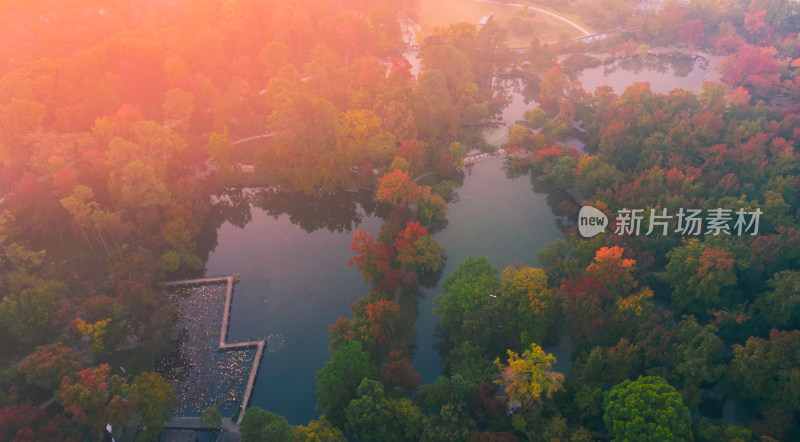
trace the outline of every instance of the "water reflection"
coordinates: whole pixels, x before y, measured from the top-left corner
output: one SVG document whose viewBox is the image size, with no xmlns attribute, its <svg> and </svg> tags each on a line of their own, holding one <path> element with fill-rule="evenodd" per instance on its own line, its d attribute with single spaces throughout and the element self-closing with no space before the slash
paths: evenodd
<svg viewBox="0 0 800 442">
<path fill-rule="evenodd" d="M 506 76 L 495 78 L 494 89 L 496 93 L 503 96 L 509 104 L 503 110 L 501 116 L 503 121 L 512 123 L 521 118 L 525 111 L 533 108 L 537 106 L 535 99 L 540 93 L 539 81 L 538 76 L 534 79 L 530 80 L 526 78 L 518 76 Z"/>
<path fill-rule="evenodd" d="M 636 82 L 649 82 L 653 92 L 666 93 L 673 89 L 678 88 L 692 90 L 700 87 L 705 79 L 710 67 L 709 60 L 699 55 L 675 54 L 649 54 L 643 57 L 639 56 L 625 57 L 613 60 L 597 67 L 585 69 L 579 72 L 577 79 L 581 81 L 585 90 L 592 92 L 599 86 L 608 85 L 612 87 L 615 93 L 620 94 L 624 91 L 626 87 Z"/>
<path fill-rule="evenodd" d="M 372 191 L 365 191 L 353 193 L 343 191 L 331 193 L 320 193 L 308 196 L 301 192 L 272 189 L 261 189 L 252 200 L 252 204 L 276 219 L 281 215 L 288 214 L 290 221 L 309 233 L 323 229 L 333 232 L 351 231 L 362 222 L 364 215 L 372 215 L 379 211 L 379 206 L 374 199 Z M 388 215 L 389 206 L 383 206 L 383 213 L 377 213 L 380 218 Z"/>
<path fill-rule="evenodd" d="M 365 217 L 376 216 L 380 218 L 386 218 L 391 207 L 376 202 L 372 192 L 367 190 L 356 192 L 339 191 L 330 193 L 320 192 L 310 195 L 299 191 L 270 188 L 253 188 L 231 187 L 224 190 L 212 198 L 210 211 L 198 239 L 198 255 L 206 262 L 209 255 L 218 245 L 218 230 L 226 222 L 242 230 L 253 220 L 252 208 L 258 208 L 276 220 L 283 215 L 287 215 L 292 223 L 308 233 L 323 230 L 333 233 L 351 232 L 361 224 Z"/>
<path fill-rule="evenodd" d="M 251 207 L 258 207 L 274 218 L 286 214 L 293 223 L 309 233 L 322 229 L 334 232 L 352 231 L 362 221 L 364 215 L 374 215 L 380 208 L 370 191 L 350 192 L 340 191 L 330 193 L 320 192 L 308 195 L 300 191 L 271 188 L 228 188 L 212 199 L 212 212 L 209 218 L 217 228 L 226 221 L 241 229 L 252 220 Z M 384 207 L 383 215 L 388 214 L 388 208 Z"/>
<path fill-rule="evenodd" d="M 251 399 L 250 406 L 258 406 L 287 417 L 292 424 L 303 424 L 317 417 L 314 374 L 322 368 L 328 356 L 329 328 L 340 316 L 351 316 L 350 308 L 354 301 L 366 295 L 368 291 L 356 269 L 347 265 L 353 254 L 349 247 L 355 230 L 362 229 L 376 237 L 382 222 L 380 216 L 389 216 L 387 207 L 375 203 L 371 192 L 352 193 L 340 192 L 307 196 L 302 193 L 265 188 L 228 188 L 212 199 L 212 206 L 199 247 L 206 257 L 206 276 L 240 274 L 240 279 L 234 289 L 228 334 L 229 340 L 265 339 L 267 343 Z"/>
<path fill-rule="evenodd" d="M 532 191 L 529 179 L 530 171 L 522 168 L 510 173 L 509 162 L 496 158 L 476 163 L 458 191 L 459 197 L 458 202 L 450 204 L 447 216 L 449 223 L 448 227 L 435 235 L 436 240 L 447 249 L 448 255 L 443 277 L 449 276 L 468 255 L 486 255 L 495 268 L 502 269 L 516 261 L 536 266 L 535 252 L 551 241 L 563 237 L 560 216 L 553 214 L 561 203 L 563 196 Z M 411 363 L 422 378 L 422 383 L 430 383 L 443 372 L 436 346 L 437 338 L 434 331 L 439 318 L 433 315 L 433 299 L 441 293 L 441 287 L 421 289 L 423 297 L 419 302 L 419 312 L 415 353 Z"/>
<path fill-rule="evenodd" d="M 644 71 L 654 71 L 662 74 L 672 71 L 674 76 L 679 77 L 685 77 L 691 73 L 695 66 L 695 62 L 699 61 L 701 57 L 695 57 L 683 54 L 673 55 L 664 54 L 662 55 L 649 54 L 644 57 L 636 56 L 623 58 L 614 63 L 606 66 L 605 72 L 606 76 L 620 69 L 638 74 Z"/>
</svg>

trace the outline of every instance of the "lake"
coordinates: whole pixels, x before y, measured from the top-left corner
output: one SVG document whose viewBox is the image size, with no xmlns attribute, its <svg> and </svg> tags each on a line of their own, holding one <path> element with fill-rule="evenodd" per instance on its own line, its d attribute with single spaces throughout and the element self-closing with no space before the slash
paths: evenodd
<svg viewBox="0 0 800 442">
<path fill-rule="evenodd" d="M 688 90 L 698 90 L 707 76 L 709 80 L 715 78 L 714 70 L 723 57 L 703 55 L 675 54 L 649 54 L 644 57 L 634 56 L 617 59 L 592 68 L 582 70 L 577 77 L 587 92 L 594 92 L 596 88 L 605 85 L 609 85 L 617 95 L 622 94 L 627 86 L 637 82 L 649 82 L 652 91 L 666 94 L 671 90 L 677 88 Z"/>
<path fill-rule="evenodd" d="M 228 340 L 247 340 L 267 337 L 269 351 L 265 352 L 250 403 L 287 417 L 292 424 L 302 424 L 317 417 L 314 374 L 321 369 L 328 357 L 328 328 L 341 316 L 351 316 L 350 306 L 356 300 L 369 292 L 356 269 L 346 266 L 353 253 L 349 248 L 354 230 L 361 229 L 376 237 L 382 221 L 375 213 L 369 213 L 358 203 L 333 206 L 328 210 L 345 212 L 335 219 L 353 218 L 351 223 L 338 223 L 332 231 L 325 226 L 301 226 L 310 221 L 295 213 L 294 217 L 266 204 L 284 202 L 290 198 L 261 197 L 258 190 L 248 189 L 235 206 L 229 205 L 234 219 L 223 221 L 217 231 L 216 246 L 210 253 L 206 265 L 206 276 L 238 274 L 241 281 L 235 285 Z M 534 266 L 534 253 L 548 242 L 561 236 L 545 194 L 535 194 L 527 175 L 513 180 L 506 178 L 501 158 L 476 163 L 458 193 L 458 199 L 449 205 L 447 228 L 435 236 L 448 251 L 448 260 L 443 276 L 449 275 L 468 254 L 487 256 L 499 270 L 518 260 Z M 424 290 L 425 297 L 420 300 L 416 354 L 412 362 L 426 383 L 441 375 L 439 356 L 432 346 L 437 319 L 433 314 L 433 298 L 439 290 Z M 241 219 L 245 203 L 251 215 Z M 316 205 L 318 200 L 306 198 L 305 204 Z M 316 210 L 307 210 L 304 215 L 315 216 Z M 227 203 L 229 196 L 218 198 Z M 348 193 L 336 197 L 348 199 Z"/>
<path fill-rule="evenodd" d="M 327 196 L 307 197 L 299 193 L 269 190 L 239 189 L 219 196 L 200 245 L 201 255 L 207 255 L 206 276 L 237 274 L 242 278 L 235 288 L 229 335 L 230 340 L 268 339 L 268 349 L 263 358 L 250 404 L 286 416 L 292 425 L 303 424 L 317 417 L 314 374 L 321 369 L 328 357 L 329 327 L 341 316 L 351 317 L 350 305 L 368 292 L 358 271 L 346 265 L 353 253 L 349 248 L 355 230 L 361 229 L 376 237 L 383 217 L 369 194 L 351 194 L 343 192 Z M 441 282 L 469 255 L 486 255 L 498 271 L 517 261 L 536 267 L 535 253 L 549 242 L 563 236 L 558 227 L 559 217 L 552 212 L 558 197 L 534 192 L 529 176 L 507 179 L 501 158 L 476 163 L 457 192 L 458 198 L 449 204 L 447 227 L 434 236 L 449 252 Z M 579 76 L 588 91 L 608 83 L 620 94 L 629 83 L 648 80 L 655 92 L 666 92 L 675 87 L 693 89 L 701 86 L 709 64 L 695 57 L 670 59 L 659 56 L 638 61 L 619 60 L 611 65 L 584 70 Z M 441 290 L 424 288 L 420 301 L 415 353 L 412 363 L 425 384 L 431 382 L 442 372 L 438 353 L 433 347 L 437 319 L 433 314 L 433 299 Z M 513 122 L 536 104 L 524 88 L 508 91 L 511 103 L 502 116 L 505 121 Z M 559 359 L 558 370 L 568 369 L 569 343 L 562 342 L 554 351 Z M 485 132 L 486 139 L 496 146 L 504 141 L 506 127 Z M 582 148 L 580 140 L 570 139 L 567 144 Z"/>
<path fill-rule="evenodd" d="M 237 205 L 223 205 L 221 214 L 228 217 L 217 230 L 216 245 L 206 261 L 206 276 L 240 274 L 240 281 L 235 285 L 228 337 L 229 341 L 267 338 L 267 344 L 250 403 L 285 416 L 294 424 L 306 423 L 316 417 L 315 373 L 321 369 L 328 357 L 328 327 L 341 316 L 350 316 L 350 305 L 368 292 L 357 269 L 346 266 L 353 254 L 349 248 L 355 228 L 362 229 L 376 237 L 382 222 L 374 213 L 358 203 L 355 196 L 343 192 L 330 197 L 338 203 L 325 206 L 325 199 L 306 197 L 302 194 L 252 189 L 245 189 L 236 193 Z M 231 199 L 228 194 L 219 198 L 225 204 Z M 248 211 L 250 216 L 240 216 Z"/>
<path fill-rule="evenodd" d="M 534 193 L 528 174 L 511 180 L 505 177 L 502 159 L 491 159 L 475 164 L 470 175 L 465 178 L 463 186 L 458 189 L 458 201 L 450 204 L 447 214 L 448 224 L 446 229 L 434 236 L 438 242 L 447 249 L 448 255 L 441 282 L 448 276 L 469 256 L 487 256 L 492 265 L 500 271 L 507 266 L 519 261 L 531 266 L 539 266 L 534 257 L 536 252 L 550 242 L 563 236 L 556 223 L 562 218 L 554 215 L 548 203 L 548 194 Z M 442 292 L 437 289 L 422 289 L 424 297 L 420 300 L 416 354 L 411 363 L 422 377 L 422 383 L 430 383 L 441 374 L 441 365 L 438 352 L 433 348 L 435 327 L 439 320 L 433 313 L 433 298 Z"/>
</svg>

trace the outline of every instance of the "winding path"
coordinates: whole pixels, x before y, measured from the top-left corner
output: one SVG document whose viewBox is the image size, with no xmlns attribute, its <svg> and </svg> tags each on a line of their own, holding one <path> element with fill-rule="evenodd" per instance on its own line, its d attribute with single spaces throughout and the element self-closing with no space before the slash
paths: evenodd
<svg viewBox="0 0 800 442">
<path fill-rule="evenodd" d="M 257 139 L 268 138 L 273 136 L 272 133 L 263 133 L 265 134 L 256 135 L 239 139 L 231 143 L 233 146 L 249 141 Z"/>
<path fill-rule="evenodd" d="M 593 33 L 574 22 L 562 16 L 552 12 L 533 6 L 516 3 L 506 3 L 493 0 L 474 0 L 483 3 L 494 4 L 502 6 L 509 6 L 518 7 L 522 8 L 527 6 L 529 9 L 549 15 L 566 23 L 570 25 L 578 30 L 586 36 L 592 35 Z"/>
</svg>

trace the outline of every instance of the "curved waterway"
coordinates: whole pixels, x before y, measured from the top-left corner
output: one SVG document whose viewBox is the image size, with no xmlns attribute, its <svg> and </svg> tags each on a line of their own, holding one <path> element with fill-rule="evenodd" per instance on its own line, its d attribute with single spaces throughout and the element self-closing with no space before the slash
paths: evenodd
<svg viewBox="0 0 800 442">
<path fill-rule="evenodd" d="M 200 242 L 201 254 L 208 253 L 206 276 L 237 274 L 241 277 L 234 290 L 229 333 L 229 340 L 267 339 L 267 350 L 262 360 L 250 405 L 258 406 L 287 417 L 292 425 L 303 424 L 317 417 L 314 374 L 321 369 L 328 357 L 329 327 L 341 316 L 351 317 L 350 305 L 368 291 L 356 269 L 346 266 L 353 254 L 349 247 L 355 230 L 362 229 L 376 237 L 382 222 L 371 195 L 342 193 L 308 198 L 301 194 L 264 190 L 235 190 L 220 195 L 206 231 Z M 535 253 L 549 242 L 563 236 L 558 226 L 559 217 L 552 210 L 558 203 L 555 196 L 534 192 L 529 176 L 508 178 L 501 159 L 490 159 L 474 165 L 457 192 L 458 198 L 449 204 L 447 227 L 434 236 L 448 251 L 448 259 L 440 283 L 469 255 L 485 255 L 498 270 L 519 261 L 536 267 Z M 655 61 L 650 65 L 629 65 L 621 61 L 613 70 L 606 66 L 583 71 L 580 76 L 588 91 L 602 84 L 611 84 L 617 93 L 632 82 L 650 80 L 653 91 L 665 92 L 675 87 L 694 89 L 701 84 L 710 67 L 694 57 L 665 64 Z M 438 287 L 424 290 L 420 302 L 415 355 L 412 362 L 425 384 L 431 382 L 441 373 L 439 354 L 433 347 L 437 318 L 433 313 L 433 298 L 442 291 Z M 510 92 L 511 104 L 503 114 L 503 120 L 512 123 L 535 105 L 524 87 Z M 507 127 L 485 133 L 492 144 L 502 143 Z M 568 344 L 558 352 L 559 363 L 568 362 Z M 654 74 L 667 75 L 663 80 L 654 81 Z"/>
<path fill-rule="evenodd" d="M 240 274 L 234 291 L 228 340 L 268 339 L 267 349 L 262 360 L 250 405 L 264 408 L 287 417 L 292 424 L 301 424 L 317 417 L 314 374 L 321 369 L 328 357 L 329 327 L 341 316 L 351 316 L 350 307 L 355 300 L 366 295 L 368 290 L 357 271 L 346 264 L 353 254 L 349 247 L 355 229 L 362 229 L 376 237 L 382 220 L 357 203 L 332 206 L 326 210 L 343 213 L 332 218 L 348 220 L 332 226 L 306 224 L 319 212 L 311 210 L 290 215 L 270 206 L 289 198 L 262 197 L 260 190 L 251 189 L 236 195 L 238 203 L 234 209 L 230 195 L 221 195 L 218 200 L 222 207 L 220 225 L 216 233 L 216 247 L 210 252 L 206 266 L 206 276 Z M 468 254 L 485 255 L 500 269 L 519 260 L 535 266 L 534 253 L 548 242 L 561 236 L 546 195 L 533 193 L 529 176 L 507 179 L 501 158 L 476 163 L 465 179 L 456 201 L 449 203 L 448 226 L 435 237 L 449 252 L 443 277 L 448 276 Z M 412 362 L 426 384 L 442 373 L 439 356 L 433 347 L 435 326 L 438 320 L 433 314 L 433 298 L 441 291 L 437 288 L 426 290 L 420 300 L 416 354 Z M 295 206 L 319 204 L 315 198 L 308 198 Z M 355 198 L 344 194 L 336 198 Z"/>
<path fill-rule="evenodd" d="M 546 244 L 563 236 L 556 223 L 562 218 L 553 214 L 547 194 L 533 192 L 530 177 L 526 175 L 513 179 L 507 178 L 503 166 L 505 159 L 489 159 L 475 164 L 470 175 L 465 178 L 463 186 L 458 189 L 458 200 L 448 205 L 448 227 L 434 237 L 449 252 L 440 284 L 470 255 L 475 256 L 485 255 L 498 271 L 516 262 L 538 267 L 534 254 Z M 434 289 L 422 289 L 425 298 L 420 299 L 415 356 L 411 363 L 422 378 L 422 383 L 430 383 L 441 374 L 442 369 L 438 352 L 432 347 L 435 342 L 434 331 L 439 319 L 433 313 L 433 298 L 442 292 L 438 286 Z M 551 198 L 554 206 L 558 203 Z"/>
</svg>

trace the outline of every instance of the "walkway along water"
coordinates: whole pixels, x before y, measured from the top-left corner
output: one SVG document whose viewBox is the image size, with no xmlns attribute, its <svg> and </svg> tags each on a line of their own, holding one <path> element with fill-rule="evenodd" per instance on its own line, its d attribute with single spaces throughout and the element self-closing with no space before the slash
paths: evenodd
<svg viewBox="0 0 800 442">
<path fill-rule="evenodd" d="M 241 422 L 249 401 L 263 354 L 266 340 L 254 340 L 230 343 L 226 342 L 227 335 L 229 324 L 230 311 L 234 281 L 234 276 L 232 276 L 174 281 L 163 283 L 168 287 L 182 285 L 194 285 L 223 282 L 227 282 L 225 298 L 225 303 L 223 309 L 223 317 L 219 340 L 218 350 L 242 349 L 252 347 L 256 347 L 256 353 L 243 396 L 237 423 Z M 173 426 L 179 426 L 177 420 Z M 167 426 L 171 426 L 168 421 Z"/>
</svg>

